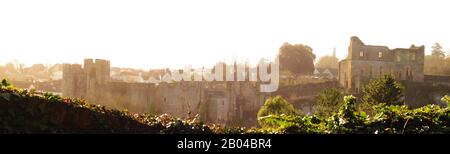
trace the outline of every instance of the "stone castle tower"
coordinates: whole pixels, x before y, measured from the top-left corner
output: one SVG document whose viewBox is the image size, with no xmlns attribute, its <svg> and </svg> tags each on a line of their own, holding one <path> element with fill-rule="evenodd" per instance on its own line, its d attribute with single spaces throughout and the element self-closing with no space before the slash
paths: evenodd
<svg viewBox="0 0 450 154">
<path fill-rule="evenodd" d="M 387 74 L 391 74 L 398 80 L 406 80 L 416 82 L 424 82 L 424 46 L 419 46 L 411 45 L 410 48 L 402 48 L 390 49 L 385 46 L 365 45 L 359 38 L 354 36 L 355 37 L 351 37 L 347 58 L 339 62 L 339 73 L 338 77 L 340 83 L 344 88 L 353 93 L 357 93 L 361 92 L 363 86 L 371 80 Z"/>
<path fill-rule="evenodd" d="M 85 59 L 83 67 L 79 64 L 63 64 L 63 77 L 62 82 L 63 96 L 85 99 L 90 103 L 103 105 L 118 109 L 126 109 L 132 112 L 149 113 L 159 114 L 166 113 L 179 117 L 184 117 L 188 114 L 199 114 L 205 121 L 225 124 L 226 123 L 232 124 L 242 122 L 246 124 L 257 124 L 256 115 L 259 108 L 269 96 L 263 93 L 259 92 L 260 82 L 240 81 L 216 81 L 212 82 L 194 81 L 183 81 L 170 83 L 162 82 L 157 84 L 153 83 L 126 82 L 111 79 L 110 74 L 110 62 L 106 60 L 96 59 Z M 236 74 L 230 77 L 238 78 Z"/>
<path fill-rule="evenodd" d="M 98 99 L 102 97 L 97 97 L 103 93 L 99 93 L 99 91 L 103 90 L 99 87 L 104 87 L 104 85 L 107 85 L 110 80 L 110 62 L 106 60 L 98 59 L 92 60 L 94 59 L 85 59 L 84 62 L 84 69 L 86 76 L 86 93 L 87 91 L 86 99 L 95 102 L 101 102 Z"/>
<path fill-rule="evenodd" d="M 67 97 L 74 97 L 85 98 L 86 92 L 85 93 L 86 85 L 85 80 L 86 76 L 84 71 L 81 65 L 79 64 L 63 64 L 63 69 L 62 90 L 62 94 Z"/>
<path fill-rule="evenodd" d="M 77 97 L 96 102 L 96 98 L 100 98 L 96 96 L 100 93 L 96 93 L 102 89 L 98 89 L 103 85 L 106 85 L 110 80 L 110 62 L 106 60 L 98 59 L 85 59 L 83 68 L 80 64 L 63 64 L 63 81 L 62 79 L 63 94 L 64 96 L 73 97 Z"/>
</svg>

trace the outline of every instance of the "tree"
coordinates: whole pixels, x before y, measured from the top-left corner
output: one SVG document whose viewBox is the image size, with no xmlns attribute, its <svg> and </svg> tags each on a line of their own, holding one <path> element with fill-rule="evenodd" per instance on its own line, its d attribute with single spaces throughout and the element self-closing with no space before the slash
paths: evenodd
<svg viewBox="0 0 450 154">
<path fill-rule="evenodd" d="M 440 44 L 436 42 L 432 47 L 431 55 L 436 57 L 445 58 L 445 52 L 441 49 L 443 48 Z"/>
<path fill-rule="evenodd" d="M 436 75 L 440 74 L 440 67 L 442 66 L 440 58 L 432 55 L 426 55 L 424 61 L 424 73 L 427 74 L 432 75 Z"/>
<path fill-rule="evenodd" d="M 443 72 L 444 75 L 450 75 L 450 57 L 447 57 L 444 62 L 443 69 L 444 69 Z"/>
<path fill-rule="evenodd" d="M 4 79 L 1 80 L 0 86 L 5 87 L 7 87 L 12 86 L 11 82 L 8 80 L 4 78 Z"/>
<path fill-rule="evenodd" d="M 443 48 L 439 43 L 435 43 L 432 47 L 431 55 L 427 55 L 425 56 L 424 65 L 424 72 L 425 74 L 434 75 L 450 75 L 450 57 L 448 57 L 446 58 L 445 52 L 442 50 Z"/>
<path fill-rule="evenodd" d="M 317 68 L 332 68 L 337 69 L 339 64 L 338 59 L 338 58 L 331 56 L 324 56 L 320 58 L 319 59 L 315 66 Z"/>
<path fill-rule="evenodd" d="M 306 45 L 300 44 L 296 44 L 292 45 L 288 43 L 284 43 L 279 49 L 279 53 L 280 69 L 284 70 L 288 70 L 293 73 L 296 74 L 312 74 L 314 70 L 314 61 L 316 57 L 313 53 L 313 49 L 310 47 Z"/>
<path fill-rule="evenodd" d="M 297 110 L 293 105 L 286 100 L 284 99 L 280 96 L 275 96 L 277 97 L 272 97 L 268 98 L 258 112 L 257 116 L 258 118 L 270 115 L 279 115 L 283 114 L 288 115 L 301 115 L 301 111 Z"/>
<path fill-rule="evenodd" d="M 316 102 L 316 109 L 315 113 L 321 116 L 326 117 L 327 117 L 333 114 L 331 113 L 336 113 L 342 105 L 344 93 L 340 90 L 335 88 L 330 88 L 322 91 L 318 94 Z"/>
<path fill-rule="evenodd" d="M 449 104 L 450 104 L 450 96 L 448 95 L 444 95 L 446 96 L 442 97 L 441 101 L 446 103 Z"/>
<path fill-rule="evenodd" d="M 443 57 L 439 57 L 431 55 L 427 55 L 425 56 L 424 67 L 424 73 L 430 75 L 450 75 L 450 57 L 448 57 L 444 59 Z"/>
<path fill-rule="evenodd" d="M 365 86 L 364 86 L 363 90 L 362 103 L 370 106 L 381 103 L 385 103 L 388 105 L 403 105 L 403 95 L 404 97 L 403 91 L 403 87 L 400 83 L 396 82 L 393 76 L 391 75 L 384 75 L 383 77 L 373 80 Z"/>
</svg>

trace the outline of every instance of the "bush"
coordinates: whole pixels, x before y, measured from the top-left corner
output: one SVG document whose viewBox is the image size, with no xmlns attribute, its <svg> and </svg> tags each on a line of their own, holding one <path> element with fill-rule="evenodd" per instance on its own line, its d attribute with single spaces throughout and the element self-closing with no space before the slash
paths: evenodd
<svg viewBox="0 0 450 154">
<path fill-rule="evenodd" d="M 1 84 L 1 86 L 7 87 L 12 86 L 11 82 L 10 81 L 6 79 L 2 79 Z"/>
<path fill-rule="evenodd" d="M 325 116 L 325 117 L 329 116 L 333 113 L 338 111 L 338 110 L 342 104 L 343 100 L 343 94 L 341 91 L 341 90 L 334 88 L 329 88 L 331 89 L 326 89 L 320 92 L 317 97 L 316 106 L 315 110 L 316 108 L 315 114 L 319 115 L 320 116 Z"/>
<path fill-rule="evenodd" d="M 404 87 L 399 83 L 395 81 L 394 77 L 391 75 L 384 75 L 383 77 L 373 80 L 366 85 L 364 86 L 363 91 L 362 102 L 361 106 L 362 110 L 366 111 L 367 112 L 372 113 L 371 107 L 377 104 L 384 103 L 388 105 L 402 105 L 405 103 L 403 102 L 404 96 L 403 91 Z"/>
<path fill-rule="evenodd" d="M 17 89 L 3 80 L 0 87 L 0 133 L 149 133 L 172 134 L 286 134 L 296 133 L 317 134 L 419 134 L 437 134 L 450 133 L 450 106 L 443 108 L 437 105 L 429 105 L 415 109 L 409 109 L 405 106 L 382 103 L 373 106 L 374 116 L 370 117 L 364 112 L 356 111 L 356 98 L 352 96 L 344 97 L 342 104 L 338 111 L 334 112 L 329 116 L 318 117 L 314 115 L 310 116 L 303 116 L 288 102 L 279 96 L 268 99 L 258 114 L 258 121 L 264 128 L 227 127 L 201 122 L 198 116 L 181 119 L 166 114 L 160 115 L 136 114 L 107 108 L 103 106 L 90 104 L 82 100 L 61 97 L 53 94 Z M 450 97 L 445 95 L 442 100 L 449 103 Z"/>
<path fill-rule="evenodd" d="M 446 105 L 449 106 L 450 104 L 450 96 L 446 95 L 442 98 L 442 100 L 441 101 L 448 104 Z"/>
<path fill-rule="evenodd" d="M 107 108 L 105 106 L 89 104 L 83 100 L 77 99 L 66 98 L 50 93 L 42 93 L 31 90 L 16 89 L 6 80 L 2 80 L 0 91 L 0 133 L 149 133 L 200 134 L 225 133 L 225 130 L 220 126 L 206 124 L 199 121 L 198 117 L 183 119 L 175 118 L 165 114 L 161 115 L 135 114 L 130 113 L 125 110 L 121 111 Z"/>
<path fill-rule="evenodd" d="M 259 119 L 276 127 L 270 128 L 282 133 L 309 133 L 332 134 L 360 134 L 358 133 L 367 134 L 435 134 L 450 133 L 450 107 L 442 108 L 436 105 L 429 105 L 415 109 L 409 109 L 405 106 L 395 105 L 387 105 L 383 103 L 373 106 L 375 114 L 375 117 L 369 117 L 363 112 L 358 112 L 356 109 L 356 98 L 352 96 L 346 96 L 343 105 L 339 110 L 339 112 L 332 114 L 332 116 L 325 118 L 319 118 L 312 116 L 269 116 Z M 448 97 L 444 97 L 444 99 L 448 99 Z"/>
<path fill-rule="evenodd" d="M 297 110 L 293 105 L 286 100 L 284 99 L 280 96 L 275 96 L 277 97 L 272 97 L 268 98 L 258 112 L 257 117 L 259 118 L 270 115 L 282 115 L 280 114 L 289 115 L 300 115 L 301 113 L 301 111 Z M 264 123 L 260 123 L 261 126 L 265 125 Z"/>
</svg>

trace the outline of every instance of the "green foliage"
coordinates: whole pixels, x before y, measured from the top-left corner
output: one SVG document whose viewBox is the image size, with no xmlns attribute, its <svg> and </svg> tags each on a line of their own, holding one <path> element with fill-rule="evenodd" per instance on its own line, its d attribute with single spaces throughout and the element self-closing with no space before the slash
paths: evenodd
<svg viewBox="0 0 450 154">
<path fill-rule="evenodd" d="M 441 99 L 442 102 L 447 103 L 447 106 L 450 106 L 450 96 L 446 95 Z"/>
<path fill-rule="evenodd" d="M 417 109 L 411 110 L 404 106 L 386 106 L 384 103 L 375 107 L 377 114 L 374 118 L 371 119 L 369 125 L 371 132 L 378 133 L 402 134 L 405 133 L 415 133 L 413 134 L 422 133 L 432 134 L 439 133 L 449 133 L 450 129 L 449 121 L 450 119 L 450 112 L 449 108 L 442 108 L 436 105 L 428 105 Z"/>
<path fill-rule="evenodd" d="M 445 58 L 445 53 L 442 49 L 444 48 L 437 42 L 430 48 L 432 48 L 431 55 L 435 57 L 444 58 Z"/>
<path fill-rule="evenodd" d="M 331 56 L 323 56 L 322 58 L 321 56 L 315 66 L 317 68 L 331 68 L 338 69 L 339 63 L 339 61 L 337 57 Z"/>
<path fill-rule="evenodd" d="M 10 81 L 6 79 L 2 79 L 1 84 L 1 86 L 6 87 L 8 87 L 12 86 L 11 82 Z"/>
<path fill-rule="evenodd" d="M 43 94 L 44 99 L 48 100 L 53 102 L 62 101 L 62 97 L 58 95 L 52 94 L 54 93 L 46 92 Z"/>
<path fill-rule="evenodd" d="M 312 116 L 304 116 L 282 115 L 270 115 L 268 116 L 262 117 L 259 119 L 260 123 L 264 123 L 265 124 L 263 128 L 261 129 L 277 134 L 296 134 L 301 133 L 299 134 L 318 133 L 325 133 L 321 131 L 325 128 L 325 124 L 321 122 L 323 121 L 320 117 Z"/>
<path fill-rule="evenodd" d="M 332 113 L 337 112 L 339 108 L 342 104 L 343 100 L 343 91 L 335 88 L 329 88 L 331 89 L 326 89 L 320 92 L 317 97 L 316 106 L 316 114 L 320 116 L 330 116 L 331 114 Z"/>
<path fill-rule="evenodd" d="M 158 116 L 151 115 L 147 115 L 143 114 L 145 115 L 138 115 L 141 116 L 137 119 L 143 119 L 142 121 L 152 127 L 157 128 L 161 134 L 200 134 L 198 133 L 207 134 L 212 134 L 213 132 L 209 126 L 199 121 L 199 117 L 197 114 L 195 117 L 191 118 L 184 119 L 176 118 L 167 114 L 163 114 Z"/>
<path fill-rule="evenodd" d="M 450 75 L 450 57 L 444 58 L 446 57 L 430 55 L 426 55 L 424 61 L 424 73 L 430 75 Z"/>
<path fill-rule="evenodd" d="M 121 111 L 107 108 L 103 106 L 90 104 L 83 100 L 67 98 L 52 94 L 18 89 L 2 82 L 0 89 L 0 133 L 149 133 L 172 134 L 289 134 L 293 133 L 312 134 L 443 134 L 450 133 L 450 106 L 442 107 L 435 105 L 429 105 L 415 109 L 409 109 L 405 106 L 382 103 L 373 106 L 374 116 L 367 116 L 365 112 L 358 112 L 356 104 L 356 98 L 352 96 L 347 96 L 343 98 L 342 106 L 329 116 L 304 116 L 299 114 L 292 105 L 279 96 L 268 99 L 263 107 L 258 121 L 264 127 L 260 128 L 229 127 L 213 124 L 205 123 L 200 120 L 198 115 L 182 119 L 168 115 L 132 114 L 125 110 Z M 441 101 L 450 103 L 450 96 L 444 96 Z"/>
<path fill-rule="evenodd" d="M 308 116 L 267 116 L 260 119 L 262 121 L 272 124 L 271 130 L 272 129 L 279 133 L 309 133 L 332 134 L 416 134 L 435 134 L 450 133 L 450 107 L 442 108 L 436 105 L 429 105 L 415 109 L 409 109 L 405 106 L 393 105 L 387 105 L 384 103 L 378 104 L 373 106 L 375 114 L 375 117 L 369 117 L 363 112 L 358 112 L 356 109 L 356 98 L 352 96 L 346 96 L 343 105 L 338 112 L 329 117 L 324 118 L 320 118 Z M 442 98 L 447 100 L 449 96 Z"/>
<path fill-rule="evenodd" d="M 284 99 L 280 96 L 275 96 L 277 97 L 272 97 L 268 98 L 258 112 L 257 116 L 258 118 L 270 115 L 279 115 L 283 114 L 288 115 L 300 115 L 301 113 L 300 111 L 296 109 L 293 105 L 286 100 Z M 261 123 L 260 123 L 262 125 L 266 125 Z"/>
<path fill-rule="evenodd" d="M 89 104 L 83 100 L 66 98 L 47 92 L 43 93 L 32 90 L 27 90 L 17 89 L 8 84 L 7 80 L 3 80 L 0 89 L 0 133 L 170 133 L 181 134 L 183 133 L 196 134 L 226 133 L 223 127 L 204 123 L 199 121 L 197 116 L 185 119 L 175 118 L 165 114 L 161 115 L 135 114 L 130 113 L 126 110 L 122 111 L 106 108 L 105 106 Z M 229 129 L 227 133 L 239 133 L 238 131 L 231 131 Z M 246 130 L 243 128 L 239 129 L 235 130 Z"/>
<path fill-rule="evenodd" d="M 137 133 L 142 132 L 155 132 L 154 128 L 148 126 L 135 119 L 126 112 L 108 109 L 102 106 L 89 104 L 82 100 L 65 98 L 49 93 L 43 93 L 12 88 L 2 87 L 0 91 L 1 98 L 0 101 L 0 133 L 102 133 L 125 132 Z"/>
<path fill-rule="evenodd" d="M 365 86 L 364 85 L 363 92 L 362 103 L 370 106 L 382 103 L 386 103 L 388 105 L 402 105 L 403 103 L 403 87 L 400 83 L 396 82 L 393 76 L 391 75 L 384 75 L 384 76 L 378 79 L 373 80 Z"/>
<path fill-rule="evenodd" d="M 424 61 L 424 70 L 425 74 L 432 75 L 450 75 L 450 57 L 447 57 L 446 59 L 445 52 L 442 50 L 443 48 L 440 44 L 436 42 L 432 47 L 431 55 L 426 55 Z"/>
<path fill-rule="evenodd" d="M 337 113 L 333 113 L 330 117 L 323 118 L 315 116 L 296 116 L 276 115 L 272 115 L 260 118 L 261 123 L 271 124 L 270 125 L 266 125 L 265 129 L 271 128 L 283 133 L 318 133 L 322 134 L 337 133 L 347 133 L 358 132 L 364 129 L 364 125 L 367 118 L 366 114 L 363 112 L 356 112 L 356 98 L 352 96 L 348 96 L 344 98 L 344 102 L 342 106 Z"/>
<path fill-rule="evenodd" d="M 280 70 L 288 70 L 293 73 L 296 74 L 312 74 L 314 70 L 314 61 L 316 57 L 313 52 L 312 48 L 306 45 L 300 44 L 295 44 L 293 45 L 288 43 L 285 43 L 280 47 L 279 52 Z"/>
<path fill-rule="evenodd" d="M 271 97 L 266 100 L 264 104 L 260 109 L 258 112 L 258 117 L 261 117 L 269 115 L 274 115 L 272 114 L 278 115 L 282 114 L 291 115 L 298 115 L 302 113 L 298 110 L 290 103 L 286 100 L 280 96 L 274 96 L 276 97 Z"/>
<path fill-rule="evenodd" d="M 271 97 L 266 100 L 264 104 L 260 109 L 258 112 L 257 117 L 259 120 L 259 118 L 271 115 L 300 115 L 302 114 L 300 110 L 296 109 L 293 105 L 286 100 L 284 99 L 280 96 L 274 96 L 276 97 Z M 272 124 L 270 123 L 265 123 L 264 121 L 260 121 L 258 120 L 259 124 L 264 127 L 265 127 Z"/>
<path fill-rule="evenodd" d="M 365 112 L 357 112 L 356 103 L 356 98 L 352 95 L 344 97 L 344 103 L 342 107 L 340 108 L 338 113 L 333 115 L 327 119 L 327 127 L 331 133 L 346 133 L 353 132 L 351 131 L 357 132 L 364 128 L 364 123 L 367 119 L 367 116 Z"/>
</svg>

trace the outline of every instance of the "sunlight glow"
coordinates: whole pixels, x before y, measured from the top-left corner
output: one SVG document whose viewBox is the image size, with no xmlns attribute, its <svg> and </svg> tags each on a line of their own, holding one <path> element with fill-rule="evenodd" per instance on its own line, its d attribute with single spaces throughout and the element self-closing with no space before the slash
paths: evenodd
<svg viewBox="0 0 450 154">
<path fill-rule="evenodd" d="M 144 68 L 182 67 L 187 64 L 212 66 L 215 62 L 234 56 L 250 60 L 254 63 L 262 57 L 274 58 L 280 46 L 285 42 L 306 44 L 311 46 L 317 56 L 330 55 L 336 46 L 338 57 L 342 59 L 346 56 L 350 36 L 359 36 L 366 44 L 386 45 L 392 48 L 408 47 L 412 44 L 425 45 L 427 53 L 434 42 L 440 42 L 446 51 L 450 48 L 450 23 L 446 21 L 450 12 L 448 2 L 444 0 L 415 0 L 409 1 L 393 0 L 316 0 L 312 1 L 262 0 L 173 0 L 156 1 L 132 0 L 79 0 L 75 1 L 61 0 L 17 0 L 11 1 L 1 0 L 0 8 L 0 63 L 5 63 L 16 59 L 28 65 L 35 63 L 60 63 L 65 62 L 80 63 L 87 57 L 110 59 L 113 66 Z"/>
</svg>

